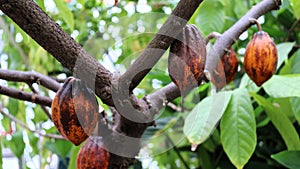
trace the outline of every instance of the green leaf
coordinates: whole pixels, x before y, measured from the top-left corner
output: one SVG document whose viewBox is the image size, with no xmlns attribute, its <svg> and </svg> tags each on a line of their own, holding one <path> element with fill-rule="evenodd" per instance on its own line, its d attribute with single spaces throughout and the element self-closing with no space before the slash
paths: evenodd
<svg viewBox="0 0 300 169">
<path fill-rule="evenodd" d="M 220 32 L 224 29 L 223 28 L 225 21 L 225 16 L 224 5 L 218 0 L 211 0 L 209 1 L 204 1 L 200 6 L 194 15 L 196 16 L 195 21 L 195 22 L 199 27 L 200 31 L 207 35 L 211 32 L 214 31 Z M 217 10 L 211 10 L 213 9 L 219 9 Z"/>
<path fill-rule="evenodd" d="M 31 150 L 30 154 L 32 157 L 38 154 L 39 154 L 39 150 L 40 152 L 38 144 L 39 138 L 32 133 L 28 132 L 27 134 L 28 134 L 29 141 L 30 147 L 31 145 L 32 151 Z"/>
<path fill-rule="evenodd" d="M 24 151 L 25 145 L 24 141 L 23 140 L 23 131 L 19 131 L 11 135 L 12 136 L 11 140 L 9 140 L 3 139 L 3 142 L 4 146 L 10 148 L 11 150 L 17 158 L 21 158 Z"/>
<path fill-rule="evenodd" d="M 197 145 L 203 143 L 211 134 L 215 128 L 216 125 L 222 116 L 230 100 L 231 96 L 231 92 L 227 91 L 228 92 L 220 92 L 215 95 L 207 97 L 197 104 L 187 117 L 184 124 L 184 130 L 183 128 L 184 133 L 192 144 Z"/>
<path fill-rule="evenodd" d="M 76 163 L 77 155 L 79 151 L 82 146 L 83 145 L 85 144 L 80 144 L 80 146 L 74 146 L 72 147 L 70 159 L 68 169 L 75 169 L 76 167 Z"/>
<path fill-rule="evenodd" d="M 278 57 L 277 70 L 281 65 L 288 57 L 289 52 L 290 52 L 295 44 L 296 43 L 289 42 L 287 43 L 282 43 L 277 45 L 278 55 Z"/>
<path fill-rule="evenodd" d="M 290 103 L 295 117 L 299 124 L 300 124 L 300 97 L 293 97 L 295 98 L 290 98 Z"/>
<path fill-rule="evenodd" d="M 54 0 L 55 3 L 58 9 L 61 16 L 66 23 L 72 31 L 74 28 L 74 18 L 72 13 L 65 2 L 61 0 Z"/>
<path fill-rule="evenodd" d="M 251 80 L 247 74 L 244 74 L 241 80 L 239 88 L 245 88 L 250 92 L 258 92 L 260 89 L 260 87 L 259 87 Z"/>
<path fill-rule="evenodd" d="M 70 141 L 62 140 L 57 140 L 54 142 L 49 142 L 45 144 L 46 148 L 47 148 L 51 151 L 59 156 L 63 159 L 67 156 L 70 151 L 72 147 L 72 143 L 68 142 Z"/>
<path fill-rule="evenodd" d="M 77 0 L 77 2 L 81 4 L 83 6 L 84 6 L 85 0 Z"/>
<path fill-rule="evenodd" d="M 254 93 L 251 93 L 251 95 L 256 101 L 256 102 L 264 108 L 266 113 L 280 134 L 284 141 L 289 151 L 290 150 L 300 150 L 300 142 L 298 133 L 289 119 L 286 114 L 279 109 L 273 106 L 273 104 L 263 97 Z"/>
<path fill-rule="evenodd" d="M 37 3 L 42 10 L 45 11 L 46 11 L 45 4 L 44 5 L 44 0 L 38 0 Z"/>
<path fill-rule="evenodd" d="M 47 121 L 49 119 L 48 117 L 42 109 L 40 105 L 37 105 L 34 109 L 34 115 L 33 122 L 35 123 Z"/>
<path fill-rule="evenodd" d="M 292 2 L 292 6 L 294 13 L 294 14 L 299 20 L 300 16 L 300 9 L 299 11 L 300 7 L 300 1 L 298 0 L 290 0 L 291 4 Z"/>
<path fill-rule="evenodd" d="M 246 89 L 238 89 L 233 91 L 231 100 L 221 120 L 220 128 L 221 132 L 221 141 L 225 152 L 234 166 L 240 169 L 246 164 L 252 155 L 255 149 L 256 145 L 256 131 L 255 116 L 253 108 L 251 102 L 250 97 Z"/>
<path fill-rule="evenodd" d="M 300 50 L 297 50 L 292 56 L 289 60 L 286 61 L 284 66 L 281 68 L 279 73 L 280 75 L 293 74 L 300 74 Z"/>
<path fill-rule="evenodd" d="M 299 169 L 300 167 L 300 151 L 283 151 L 281 152 L 270 156 L 272 157 L 272 158 L 281 164 L 290 169 Z"/>
<path fill-rule="evenodd" d="M 271 96 L 275 98 L 292 97 L 300 97 L 300 76 L 299 74 L 297 75 L 284 76 L 282 75 L 273 75 L 271 79 L 270 79 L 265 83 L 263 85 L 264 90 Z"/>
<path fill-rule="evenodd" d="M 17 105 L 19 105 L 19 101 L 18 100 L 13 98 L 9 98 L 9 102 L 7 107 L 8 109 L 10 114 L 14 116 L 16 116 L 19 110 L 19 106 Z"/>
</svg>

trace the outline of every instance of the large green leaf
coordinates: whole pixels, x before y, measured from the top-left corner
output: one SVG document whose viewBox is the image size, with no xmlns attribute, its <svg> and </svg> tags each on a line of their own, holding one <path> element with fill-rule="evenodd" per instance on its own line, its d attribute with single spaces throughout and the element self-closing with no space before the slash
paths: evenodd
<svg viewBox="0 0 300 169">
<path fill-rule="evenodd" d="M 294 13 L 294 14 L 299 20 L 300 16 L 300 9 L 299 11 L 300 7 L 300 1 L 298 0 L 290 0 L 291 4 L 292 2 L 292 6 Z"/>
<path fill-rule="evenodd" d="M 270 156 L 272 157 L 272 158 L 281 164 L 290 169 L 299 169 L 300 167 L 300 151 L 283 151 L 281 152 Z"/>
<path fill-rule="evenodd" d="M 226 91 L 228 92 L 220 92 L 215 95 L 207 97 L 197 104 L 187 117 L 184 124 L 184 130 L 183 128 L 184 133 L 193 145 L 197 145 L 203 143 L 211 134 L 215 128 L 216 125 L 222 116 L 230 100 L 231 96 L 231 92 Z"/>
<path fill-rule="evenodd" d="M 289 52 L 290 52 L 295 44 L 296 43 L 287 42 L 289 43 L 282 43 L 277 45 L 278 53 L 278 57 L 277 70 L 281 65 L 288 57 Z"/>
<path fill-rule="evenodd" d="M 273 75 L 272 78 L 265 83 L 263 85 L 264 90 L 271 96 L 276 98 L 291 97 L 300 97 L 300 75 L 293 75 L 287 76 Z"/>
<path fill-rule="evenodd" d="M 291 122 L 285 113 L 281 111 L 273 105 L 273 104 L 263 97 L 257 94 L 251 92 L 251 96 L 255 99 L 258 104 L 262 106 L 270 119 L 280 134 L 284 141 L 289 151 L 290 150 L 300 150 L 300 141 L 299 136 L 296 130 Z"/>
<path fill-rule="evenodd" d="M 55 3 L 58 9 L 61 16 L 66 23 L 72 31 L 74 28 L 74 18 L 72 13 L 65 2 L 66 1 L 58 0 L 54 0 Z"/>
<path fill-rule="evenodd" d="M 204 33 L 206 35 L 208 35 L 210 32 L 215 31 L 221 32 L 223 29 L 225 21 L 225 15 L 224 6 L 221 2 L 220 0 L 212 0 L 208 1 L 204 1 L 200 6 L 197 11 L 194 15 L 196 16 L 195 18 L 195 22 L 199 27 L 200 31 Z M 213 9 L 219 9 L 217 10 L 211 10 Z"/>
<path fill-rule="evenodd" d="M 252 155 L 255 149 L 256 145 L 256 129 L 255 116 L 253 108 L 251 102 L 250 97 L 246 89 L 238 89 L 233 91 L 231 100 L 221 120 L 220 128 L 221 132 L 221 141 L 225 152 L 229 158 L 232 163 L 235 167 L 239 169 L 243 168 L 248 161 Z"/>
<path fill-rule="evenodd" d="M 290 98 L 290 101 L 291 107 L 293 111 L 294 115 L 300 125 L 300 97 L 293 97 L 295 98 Z"/>
</svg>

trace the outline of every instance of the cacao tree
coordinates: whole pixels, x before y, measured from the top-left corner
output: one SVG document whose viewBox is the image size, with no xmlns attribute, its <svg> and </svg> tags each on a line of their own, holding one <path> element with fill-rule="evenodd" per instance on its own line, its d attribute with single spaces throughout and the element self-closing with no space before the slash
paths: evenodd
<svg viewBox="0 0 300 169">
<path fill-rule="evenodd" d="M 1 15 L 0 20 L 0 86 L 1 138 L 0 150 L 7 147 L 19 159 L 18 168 L 52 168 L 56 157 L 61 168 L 201 168 L 209 169 L 222 168 L 299 168 L 300 154 L 300 108 L 300 68 L 300 3 L 296 0 L 184 0 L 177 1 L 135 0 L 112 1 L 106 0 L 56 0 L 52 1 L 40 0 L 0 0 Z M 0 168 L 7 168 L 6 160 L 0 152 Z"/>
</svg>

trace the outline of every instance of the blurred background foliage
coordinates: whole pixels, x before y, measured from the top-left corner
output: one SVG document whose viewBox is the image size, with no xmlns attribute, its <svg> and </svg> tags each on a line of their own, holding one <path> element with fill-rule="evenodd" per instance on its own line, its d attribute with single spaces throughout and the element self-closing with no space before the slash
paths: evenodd
<svg viewBox="0 0 300 169">
<path fill-rule="evenodd" d="M 273 11 L 259 18 L 263 30 L 269 33 L 277 45 L 281 61 L 276 73 L 279 79 L 284 82 L 283 75 L 290 75 L 296 84 L 292 86 L 285 83 L 278 87 L 271 85 L 277 81 L 271 81 L 269 86 L 261 88 L 256 87 L 245 74 L 242 65 L 245 48 L 252 35 L 256 32 L 257 28 L 253 26 L 243 33 L 233 46 L 238 55 L 240 63 L 238 74 L 234 81 L 226 86 L 222 91 L 236 91 L 240 88 L 245 88 L 252 97 L 250 102 L 246 102 L 250 107 L 249 111 L 253 111 L 256 123 L 255 127 L 257 139 L 254 152 L 242 159 L 250 158 L 244 168 L 299 168 L 300 157 L 299 152 L 300 111 L 299 86 L 300 80 L 295 81 L 300 71 L 300 3 L 296 0 L 283 0 L 283 4 L 278 11 Z M 93 56 L 99 60 L 105 67 L 113 72 L 122 74 L 151 40 L 177 4 L 179 0 L 168 0 L 164 1 L 152 0 L 120 0 L 118 4 L 114 7 L 114 0 L 34 0 L 40 7 Z M 230 169 L 240 165 L 230 159 L 238 155 L 225 152 L 226 146 L 230 148 L 230 145 L 222 145 L 221 130 L 219 125 L 210 133 L 208 137 L 195 151 L 191 151 L 191 145 L 183 131 L 184 123 L 190 111 L 195 112 L 202 111 L 194 108 L 205 98 L 210 97 L 214 88 L 210 83 L 206 83 L 193 91 L 185 100 L 186 113 L 177 112 L 181 99 L 176 99 L 159 113 L 156 118 L 156 127 L 149 127 L 143 135 L 143 147 L 138 158 L 138 163 L 131 168 L 181 168 Z M 78 148 L 65 141 L 41 137 L 23 128 L 5 116 L 1 116 L 0 131 L 1 146 L 9 148 L 18 159 L 19 168 L 49 168 L 58 162 L 61 168 L 75 169 L 75 161 Z M 0 68 L 4 69 L 39 72 L 57 79 L 63 80 L 72 74 L 34 41 L 6 16 L 1 13 L 0 22 Z M 260 0 L 205 0 L 188 23 L 196 25 L 205 37 L 213 30 L 222 33 L 228 29 L 254 5 L 260 2 Z M 1 111 L 4 111 L 12 115 L 32 129 L 45 133 L 58 133 L 50 119 L 46 116 L 42 107 L 38 105 L 14 99 L 1 95 L 0 100 Z M 142 97 L 162 87 L 171 82 L 167 70 L 167 64 L 168 52 L 166 52 L 158 63 L 142 82 L 134 92 L 138 97 Z M 280 107 L 279 112 L 287 115 L 291 129 L 276 125 L 276 117 L 270 117 L 274 106 Z M 32 92 L 27 84 L 0 80 L 1 84 L 28 92 Z M 290 133 L 290 130 L 296 131 L 296 138 L 292 137 L 296 145 L 294 149 L 289 149 L 282 132 Z M 41 95 L 53 98 L 54 93 L 36 84 L 32 85 Z M 279 97 L 275 95 L 278 90 L 293 90 Z"/>
</svg>

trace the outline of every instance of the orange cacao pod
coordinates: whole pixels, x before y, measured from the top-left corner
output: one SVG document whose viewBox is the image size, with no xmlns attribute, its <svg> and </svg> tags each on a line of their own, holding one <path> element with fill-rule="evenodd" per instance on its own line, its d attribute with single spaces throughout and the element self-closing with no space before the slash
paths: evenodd
<svg viewBox="0 0 300 169">
<path fill-rule="evenodd" d="M 270 36 L 265 32 L 261 30 L 254 34 L 252 38 L 247 45 L 245 54 L 244 59 L 244 64 L 245 70 L 249 77 L 255 82 L 257 86 L 260 86 L 265 82 L 272 77 L 276 70 L 277 62 L 278 58 L 278 54 L 276 46 Z"/>
<path fill-rule="evenodd" d="M 234 48 L 230 48 L 230 52 L 229 50 L 225 55 L 223 55 L 218 63 L 216 68 L 213 72 L 211 78 L 211 82 L 215 85 L 217 89 L 221 89 L 222 88 L 227 84 L 234 80 L 235 77 L 238 69 L 238 59 L 234 50 L 232 49 Z"/>
<path fill-rule="evenodd" d="M 171 80 L 177 85 L 183 95 L 185 95 L 193 88 L 197 86 L 201 83 L 201 80 L 204 76 L 204 71 L 206 59 L 206 46 L 205 41 L 203 37 L 195 25 L 186 25 L 183 29 L 182 33 L 179 34 L 176 40 L 174 40 L 170 47 L 170 54 L 168 60 L 168 69 Z"/>
<path fill-rule="evenodd" d="M 84 144 L 80 149 L 77 155 L 76 164 L 76 168 L 79 169 L 108 169 L 109 165 L 110 157 L 110 153 L 103 147 L 103 143 L 101 141 L 101 137 L 90 137 Z"/>
<path fill-rule="evenodd" d="M 88 137 L 93 131 L 96 126 L 98 118 L 99 113 L 98 112 L 98 103 L 94 94 L 81 80 L 71 77 L 69 77 L 57 92 L 51 106 L 52 112 L 52 119 L 58 131 L 68 140 L 74 144 L 78 145 L 88 138 Z"/>
</svg>

